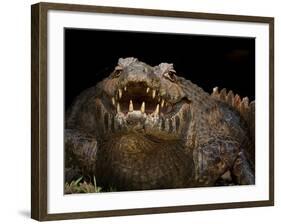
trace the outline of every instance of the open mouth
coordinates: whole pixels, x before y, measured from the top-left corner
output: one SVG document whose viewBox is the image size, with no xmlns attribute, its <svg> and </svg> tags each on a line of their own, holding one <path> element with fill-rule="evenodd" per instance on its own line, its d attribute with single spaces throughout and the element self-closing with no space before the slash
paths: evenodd
<svg viewBox="0 0 281 224">
<path fill-rule="evenodd" d="M 126 86 L 117 90 L 115 96 L 111 100 L 113 105 L 116 109 L 117 114 L 121 112 L 125 114 L 136 111 L 144 114 L 159 115 L 162 113 L 165 114 L 171 112 L 173 108 L 173 105 L 167 101 L 164 97 L 160 95 L 159 90 L 151 88 L 144 82 L 134 82 L 126 84 Z"/>
</svg>

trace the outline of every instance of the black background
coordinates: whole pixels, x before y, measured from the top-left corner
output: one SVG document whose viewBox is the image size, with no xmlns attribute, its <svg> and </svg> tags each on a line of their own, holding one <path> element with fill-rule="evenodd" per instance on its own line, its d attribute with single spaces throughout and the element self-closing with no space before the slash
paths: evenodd
<svg viewBox="0 0 281 224">
<path fill-rule="evenodd" d="M 230 89 L 242 96 L 248 96 L 252 101 L 255 97 L 255 38 L 222 37 L 214 36 L 188 35 L 160 33 L 122 32 L 97 30 L 75 29 L 66 28 L 65 31 L 65 106 L 66 110 L 76 95 L 85 89 L 94 85 L 108 75 L 114 69 L 119 57 L 135 57 L 144 62 L 153 66 L 162 62 L 173 63 L 178 75 L 185 77 L 198 85 L 208 92 L 212 92 L 213 87 L 225 88 Z"/>
</svg>

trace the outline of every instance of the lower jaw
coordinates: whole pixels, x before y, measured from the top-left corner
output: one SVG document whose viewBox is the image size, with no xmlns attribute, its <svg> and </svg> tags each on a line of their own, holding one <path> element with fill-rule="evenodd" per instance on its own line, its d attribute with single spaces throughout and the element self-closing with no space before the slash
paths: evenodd
<svg viewBox="0 0 281 224">
<path fill-rule="evenodd" d="M 120 132 L 139 131 L 143 133 L 146 133 L 164 136 L 172 136 L 173 138 L 177 137 L 181 135 L 181 130 L 184 126 L 179 123 L 180 119 L 178 115 L 168 118 L 162 115 L 150 114 L 142 113 L 139 111 L 133 111 L 126 114 L 120 113 L 112 114 L 105 112 L 102 119 L 97 119 L 97 125 L 98 123 L 97 130 L 104 130 L 99 134 L 107 136 Z"/>
</svg>

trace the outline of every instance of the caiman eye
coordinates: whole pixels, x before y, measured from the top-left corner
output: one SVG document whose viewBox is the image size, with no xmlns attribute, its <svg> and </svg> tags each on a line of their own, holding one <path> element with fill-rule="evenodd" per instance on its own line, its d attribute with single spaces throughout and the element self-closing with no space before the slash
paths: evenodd
<svg viewBox="0 0 281 224">
<path fill-rule="evenodd" d="M 113 73 L 113 78 L 115 78 L 119 77 L 122 71 L 122 69 L 117 68 L 119 69 L 115 69 Z"/>
<path fill-rule="evenodd" d="M 173 82 L 176 82 L 177 80 L 176 76 L 176 72 L 171 70 L 169 71 L 165 73 L 164 72 L 164 77 L 168 79 Z"/>
</svg>

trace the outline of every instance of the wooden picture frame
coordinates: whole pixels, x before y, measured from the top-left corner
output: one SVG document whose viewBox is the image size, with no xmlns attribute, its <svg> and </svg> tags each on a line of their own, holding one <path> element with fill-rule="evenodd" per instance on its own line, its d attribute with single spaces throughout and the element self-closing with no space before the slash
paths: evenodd
<svg viewBox="0 0 281 224">
<path fill-rule="evenodd" d="M 268 206 L 274 206 L 274 18 L 268 17 L 230 15 L 176 11 L 152 10 L 148 9 L 126 8 L 81 5 L 48 3 L 39 3 L 31 6 L 31 26 L 32 30 L 31 35 L 32 44 L 31 49 L 31 57 L 32 61 L 31 65 L 32 89 L 31 93 L 32 129 L 32 143 L 31 152 L 32 158 L 31 171 L 31 197 L 31 217 L 40 221 L 66 219 L 73 219 L 97 217 L 149 214 L 175 212 L 179 212 L 233 208 Z M 48 97 L 48 60 L 50 59 L 48 53 L 48 28 L 49 24 L 48 15 L 49 11 L 57 11 L 87 13 L 98 13 L 116 15 L 145 16 L 169 19 L 182 18 L 200 20 L 234 22 L 245 23 L 264 24 L 268 26 L 268 45 L 269 65 L 268 69 L 269 97 L 269 118 L 268 123 L 269 131 L 268 135 L 269 139 L 268 152 L 269 163 L 268 172 L 268 199 L 264 200 L 241 201 L 237 202 L 219 203 L 209 203 L 186 205 L 136 208 L 103 210 L 99 211 L 64 212 L 52 213 L 48 212 L 48 202 L 49 198 L 48 191 L 48 120 L 47 118 L 49 101 Z"/>
</svg>

